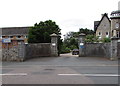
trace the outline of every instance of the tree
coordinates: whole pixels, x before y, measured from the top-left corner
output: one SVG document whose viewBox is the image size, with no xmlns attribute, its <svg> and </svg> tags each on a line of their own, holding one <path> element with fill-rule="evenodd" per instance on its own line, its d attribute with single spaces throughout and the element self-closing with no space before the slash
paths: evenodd
<svg viewBox="0 0 120 86">
<path fill-rule="evenodd" d="M 83 33 L 87 35 L 86 38 L 86 42 L 91 42 L 96 41 L 97 38 L 94 36 L 94 31 L 86 28 L 84 28 L 86 29 L 80 28 L 78 32 L 68 32 L 65 36 L 64 34 L 65 38 L 62 45 L 62 53 L 68 52 L 69 48 L 71 50 L 79 48 L 78 47 L 78 38 L 80 33 Z"/>
<path fill-rule="evenodd" d="M 30 27 L 28 38 L 28 42 L 31 43 L 50 43 L 51 42 L 51 38 L 50 35 L 54 33 L 57 33 L 55 34 L 59 35 L 58 40 L 58 55 L 60 53 L 61 47 L 61 42 L 62 42 L 61 38 L 60 34 L 61 36 L 61 31 L 60 33 L 61 30 L 57 24 L 55 24 L 57 23 L 51 20 L 45 20 L 47 21 L 42 22 L 44 21 L 40 21 L 40 23 L 36 24 L 38 23 L 34 24 L 34 25 L 31 29 Z"/>
<path fill-rule="evenodd" d="M 30 43 L 50 43 L 51 41 L 50 35 L 54 33 L 58 34 L 56 35 L 61 35 L 60 29 L 61 30 L 57 24 L 56 26 L 56 23 L 51 20 L 48 20 L 44 22 L 42 20 L 41 22 L 37 24 L 37 23 L 29 30 L 28 41 Z"/>
<path fill-rule="evenodd" d="M 86 35 L 93 35 L 94 33 L 94 31 L 86 28 L 85 29 L 81 28 L 79 30 L 79 34 L 82 33 L 84 33 Z"/>
</svg>

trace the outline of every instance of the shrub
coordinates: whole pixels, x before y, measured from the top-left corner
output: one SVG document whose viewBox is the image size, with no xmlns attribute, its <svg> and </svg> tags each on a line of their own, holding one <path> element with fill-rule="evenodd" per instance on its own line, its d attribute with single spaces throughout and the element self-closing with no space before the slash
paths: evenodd
<svg viewBox="0 0 120 86">
<path fill-rule="evenodd" d="M 101 41 L 106 43 L 111 42 L 111 39 L 109 38 L 105 38 Z"/>
</svg>

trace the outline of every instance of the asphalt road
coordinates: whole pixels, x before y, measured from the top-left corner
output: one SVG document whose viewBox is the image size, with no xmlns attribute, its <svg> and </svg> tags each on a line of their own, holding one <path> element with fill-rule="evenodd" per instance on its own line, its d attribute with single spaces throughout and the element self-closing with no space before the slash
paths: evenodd
<svg viewBox="0 0 120 86">
<path fill-rule="evenodd" d="M 118 61 L 111 61 L 105 58 L 95 57 L 83 57 L 73 56 L 70 54 L 65 54 L 58 57 L 43 57 L 31 59 L 24 62 L 3 62 L 2 65 L 1 70 L 2 68 L 2 75 L 1 73 L 2 79 L 2 83 L 5 84 L 118 84 L 118 65 Z"/>
</svg>

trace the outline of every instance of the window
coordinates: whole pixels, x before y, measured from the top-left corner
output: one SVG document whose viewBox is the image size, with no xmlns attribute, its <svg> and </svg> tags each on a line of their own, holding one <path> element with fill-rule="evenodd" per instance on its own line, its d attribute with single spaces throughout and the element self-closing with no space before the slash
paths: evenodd
<svg viewBox="0 0 120 86">
<path fill-rule="evenodd" d="M 106 32 L 106 35 L 108 35 L 108 32 Z"/>
<path fill-rule="evenodd" d="M 5 36 L 2 36 L 2 38 L 5 38 Z"/>
<path fill-rule="evenodd" d="M 23 37 L 28 38 L 27 34 L 26 36 Z"/>
<path fill-rule="evenodd" d="M 108 39 L 109 36 L 109 32 L 106 32 L 106 36 Z"/>
<path fill-rule="evenodd" d="M 117 32 L 117 36 L 119 39 L 120 35 L 120 32 L 118 30 Z"/>
<path fill-rule="evenodd" d="M 112 37 L 113 35 L 113 29 L 112 31 Z"/>
<path fill-rule="evenodd" d="M 98 33 L 99 39 L 101 39 L 101 32 Z"/>
<path fill-rule="evenodd" d="M 10 36 L 10 38 L 13 38 L 13 36 Z"/>
<path fill-rule="evenodd" d="M 21 38 L 21 36 L 16 36 L 16 38 Z"/>
<path fill-rule="evenodd" d="M 101 32 L 99 32 L 98 35 L 101 36 Z"/>
</svg>

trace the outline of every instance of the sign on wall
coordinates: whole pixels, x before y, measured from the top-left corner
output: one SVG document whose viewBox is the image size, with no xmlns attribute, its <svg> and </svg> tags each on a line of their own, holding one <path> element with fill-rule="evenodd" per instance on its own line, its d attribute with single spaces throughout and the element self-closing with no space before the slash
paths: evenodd
<svg viewBox="0 0 120 86">
<path fill-rule="evenodd" d="M 80 48 L 84 48 L 84 43 L 80 43 Z"/>
<path fill-rule="evenodd" d="M 2 39 L 2 43 L 11 43 L 11 39 L 9 38 L 4 38 L 6 39 Z"/>
</svg>

